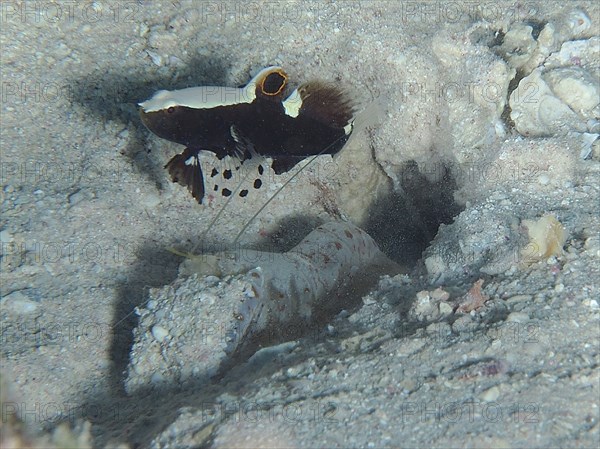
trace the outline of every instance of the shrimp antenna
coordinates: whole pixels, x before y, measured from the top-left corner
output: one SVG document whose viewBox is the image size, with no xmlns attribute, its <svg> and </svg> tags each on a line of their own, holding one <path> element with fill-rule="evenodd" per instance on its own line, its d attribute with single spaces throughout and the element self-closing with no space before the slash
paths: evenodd
<svg viewBox="0 0 600 449">
<path fill-rule="evenodd" d="M 247 173 L 240 180 L 230 196 L 228 198 L 225 203 L 213 218 L 205 230 L 202 234 L 198 242 L 192 249 L 189 254 L 193 254 L 200 245 L 206 238 L 208 234 L 212 229 L 223 213 L 229 204 L 246 181 L 255 168 L 258 167 L 264 158 L 261 157 L 254 152 L 251 159 L 247 160 L 250 163 L 246 166 L 248 167 Z M 245 165 L 242 162 L 240 169 Z"/>
<path fill-rule="evenodd" d="M 318 153 L 310 158 L 310 159 L 306 164 L 301 167 L 280 187 L 277 190 L 257 211 L 246 223 L 236 237 L 233 242 L 232 246 L 235 247 L 242 236 L 250 225 L 257 217 L 270 203 L 288 184 L 306 168 L 319 156 L 326 152 L 328 149 L 334 145 L 340 140 L 347 136 L 341 136 L 336 139 L 330 144 L 325 147 Z"/>
</svg>

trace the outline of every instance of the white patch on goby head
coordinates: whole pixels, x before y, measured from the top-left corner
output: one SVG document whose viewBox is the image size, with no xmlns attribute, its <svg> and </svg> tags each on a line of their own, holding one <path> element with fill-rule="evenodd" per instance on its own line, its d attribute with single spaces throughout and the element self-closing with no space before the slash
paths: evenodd
<svg viewBox="0 0 600 449">
<path fill-rule="evenodd" d="M 286 115 L 287 115 L 295 119 L 299 114 L 300 109 L 302 105 L 302 98 L 297 89 L 295 89 L 283 103 L 283 105 Z"/>
<path fill-rule="evenodd" d="M 196 109 L 208 109 L 220 106 L 230 106 L 243 103 L 251 103 L 256 97 L 256 87 L 257 81 L 263 77 L 267 73 L 281 68 L 274 66 L 261 70 L 244 88 L 224 87 L 211 86 L 193 87 L 173 91 L 161 90 L 156 92 L 152 98 L 139 104 L 146 113 L 159 111 L 178 106 L 188 107 Z"/>
</svg>

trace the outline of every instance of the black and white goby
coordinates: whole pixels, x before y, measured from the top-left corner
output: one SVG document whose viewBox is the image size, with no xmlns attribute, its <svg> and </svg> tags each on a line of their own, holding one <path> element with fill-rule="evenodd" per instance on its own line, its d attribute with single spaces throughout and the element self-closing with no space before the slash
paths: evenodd
<svg viewBox="0 0 600 449">
<path fill-rule="evenodd" d="M 160 137 L 186 146 L 185 150 L 171 159 L 166 165 L 173 181 L 187 187 L 200 204 L 204 196 L 204 179 L 198 157 L 200 151 L 214 152 L 219 159 L 229 156 L 237 157 L 242 161 L 258 155 L 272 158 L 271 166 L 277 175 L 289 170 L 305 158 L 320 154 L 334 154 L 340 151 L 352 133 L 355 114 L 354 102 L 344 90 L 335 85 L 319 81 L 312 81 L 302 84 L 288 95 L 288 75 L 279 67 L 274 66 L 263 69 L 242 88 L 204 86 L 171 91 L 161 90 L 148 100 L 140 104 L 141 119 L 148 129 Z"/>
</svg>

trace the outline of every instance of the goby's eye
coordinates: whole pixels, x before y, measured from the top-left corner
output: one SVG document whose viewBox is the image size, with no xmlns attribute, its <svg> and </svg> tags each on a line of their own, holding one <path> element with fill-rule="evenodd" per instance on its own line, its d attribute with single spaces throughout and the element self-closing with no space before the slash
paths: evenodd
<svg viewBox="0 0 600 449">
<path fill-rule="evenodd" d="M 270 96 L 276 96 L 282 93 L 287 84 L 288 79 L 286 74 L 281 70 L 277 70 L 268 74 L 262 81 L 260 85 L 261 91 L 263 95 Z"/>
</svg>

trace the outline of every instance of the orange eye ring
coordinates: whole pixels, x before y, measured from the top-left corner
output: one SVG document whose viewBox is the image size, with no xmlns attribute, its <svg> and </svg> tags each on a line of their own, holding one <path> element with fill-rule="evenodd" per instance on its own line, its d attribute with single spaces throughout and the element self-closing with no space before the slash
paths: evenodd
<svg viewBox="0 0 600 449">
<path fill-rule="evenodd" d="M 287 85 L 288 77 L 286 73 L 280 69 L 278 69 L 271 72 L 265 76 L 262 80 L 260 84 L 260 89 L 262 94 L 266 96 L 276 96 L 280 94 L 284 89 Z"/>
</svg>

